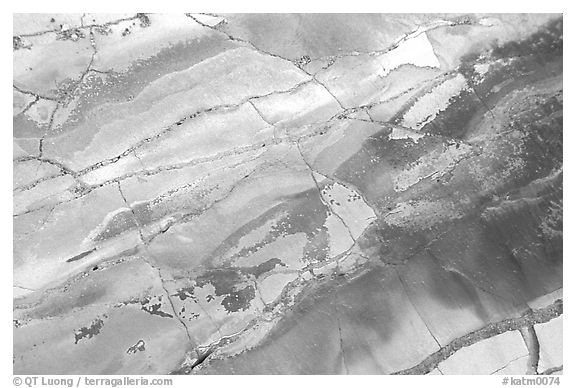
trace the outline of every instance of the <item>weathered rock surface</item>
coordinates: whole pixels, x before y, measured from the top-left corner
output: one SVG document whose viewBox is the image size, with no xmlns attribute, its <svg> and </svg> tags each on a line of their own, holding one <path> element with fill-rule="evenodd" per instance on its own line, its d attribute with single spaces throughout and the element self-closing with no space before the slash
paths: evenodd
<svg viewBox="0 0 576 388">
<path fill-rule="evenodd" d="M 14 374 L 156 374 L 179 373 L 228 374 L 506 374 L 557 373 L 562 370 L 563 32 L 562 15 L 484 15 L 188 14 L 184 15 L 18 14 L 14 16 L 13 132 L 14 146 Z"/>
</svg>

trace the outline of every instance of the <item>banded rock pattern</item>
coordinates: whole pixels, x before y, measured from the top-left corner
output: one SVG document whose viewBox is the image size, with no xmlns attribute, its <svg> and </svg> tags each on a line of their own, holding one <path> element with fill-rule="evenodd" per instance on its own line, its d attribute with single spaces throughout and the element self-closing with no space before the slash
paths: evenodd
<svg viewBox="0 0 576 388">
<path fill-rule="evenodd" d="M 168 373 L 247 374 L 559 373 L 562 369 L 562 17 L 558 15 L 312 15 L 23 14 L 14 16 L 13 132 L 14 156 L 14 374 L 164 374 Z"/>
</svg>

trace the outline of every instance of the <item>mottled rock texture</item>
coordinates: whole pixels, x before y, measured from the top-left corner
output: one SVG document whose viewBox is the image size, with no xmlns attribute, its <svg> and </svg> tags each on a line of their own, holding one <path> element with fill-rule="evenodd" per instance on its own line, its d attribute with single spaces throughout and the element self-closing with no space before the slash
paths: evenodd
<svg viewBox="0 0 576 388">
<path fill-rule="evenodd" d="M 346 14 L 185 14 L 179 15 L 15 14 L 13 44 L 14 374 L 165 374 L 169 373 L 262 374 L 558 373 L 562 368 L 563 32 L 562 15 Z"/>
</svg>

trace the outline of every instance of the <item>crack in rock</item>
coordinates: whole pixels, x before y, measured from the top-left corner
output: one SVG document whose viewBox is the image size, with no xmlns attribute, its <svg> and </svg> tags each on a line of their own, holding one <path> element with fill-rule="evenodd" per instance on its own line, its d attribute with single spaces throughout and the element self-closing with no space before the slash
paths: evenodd
<svg viewBox="0 0 576 388">
<path fill-rule="evenodd" d="M 110 26 L 119 24 L 125 21 L 129 21 L 138 19 L 142 21 L 142 15 L 146 14 L 139 13 L 134 16 L 126 18 L 122 18 L 101 24 L 95 24 L 83 25 L 83 16 L 80 20 L 81 25 L 72 29 L 80 30 L 96 28 L 105 29 Z M 57 34 L 62 32 L 62 28 L 55 28 L 52 29 L 34 32 L 35 33 L 21 34 L 13 37 L 16 38 L 34 37 L 52 33 L 56 33 Z"/>
<path fill-rule="evenodd" d="M 314 183 L 319 194 L 320 199 L 327 209 L 339 219 L 346 229 L 353 243 L 356 241 L 350 228 L 342 217 L 342 216 L 337 213 L 333 208 L 329 201 L 324 198 L 320 185 L 315 176 L 315 171 L 305 158 L 301 149 L 299 142 L 296 142 L 296 146 L 301 157 L 304 163 L 310 172 L 310 175 Z"/>
<path fill-rule="evenodd" d="M 215 26 L 211 26 L 207 24 L 200 21 L 191 14 L 189 13 L 184 14 L 193 20 L 200 25 L 206 28 L 210 29 L 226 36 L 230 40 L 246 44 L 256 51 L 268 56 L 274 57 L 285 61 L 290 63 L 297 68 L 308 75 L 311 75 L 299 66 L 293 61 L 289 59 L 273 53 L 264 50 L 258 47 L 250 41 L 234 36 L 223 31 L 219 29 Z"/>
<path fill-rule="evenodd" d="M 509 318 L 495 323 L 491 323 L 482 328 L 455 339 L 443 347 L 438 351 L 426 357 L 423 361 L 416 366 L 393 373 L 396 375 L 416 375 L 429 373 L 443 361 L 447 359 L 453 354 L 460 349 L 474 344 L 485 339 L 490 338 L 508 331 L 513 331 L 536 324 L 547 322 L 563 314 L 563 300 L 559 299 L 549 305 L 540 309 L 530 309 L 523 316 L 516 318 Z"/>
<path fill-rule="evenodd" d="M 519 329 L 525 344 L 529 352 L 529 356 L 526 373 L 530 375 L 538 374 L 538 369 L 540 348 L 539 341 L 537 336 L 533 325 L 528 325 Z"/>
<path fill-rule="evenodd" d="M 529 356 L 530 355 L 527 354 L 523 355 L 516 357 L 508 362 L 503 366 L 495 370 L 495 371 L 489 374 L 493 375 L 505 369 L 509 366 L 514 362 L 521 359 Z"/>
<path fill-rule="evenodd" d="M 413 302 L 405 282 L 400 273 L 396 267 L 394 267 L 397 276 L 408 299 L 414 310 L 426 328 L 428 332 L 433 339 L 437 345 L 440 350 L 442 347 L 440 343 L 428 325 L 426 321 L 422 316 L 418 308 L 414 302 Z"/>
<path fill-rule="evenodd" d="M 77 179 L 89 172 L 87 169 L 94 170 L 102 166 L 114 163 L 122 157 L 134 152 L 138 147 L 133 147 L 125 151 L 119 156 L 111 160 L 100 162 L 82 171 L 74 171 L 57 161 L 52 160 L 48 158 L 36 156 L 26 156 L 15 159 L 14 163 L 24 162 L 30 160 L 37 160 L 58 166 L 67 173 L 76 179 L 81 185 L 85 186 L 82 191 L 72 198 L 67 200 L 58 201 L 54 203 L 43 205 L 37 208 L 30 209 L 12 216 L 17 217 L 31 213 L 45 208 L 49 206 L 57 206 L 80 198 L 101 187 L 116 183 L 132 177 L 141 175 L 148 176 L 154 175 L 166 171 L 175 170 L 223 159 L 227 157 L 235 156 L 268 146 L 282 144 L 296 144 L 301 140 L 323 135 L 326 133 L 326 129 L 322 129 L 309 134 L 303 135 L 295 139 L 289 138 L 276 139 L 267 143 L 258 143 L 229 150 L 210 156 L 195 159 L 178 164 L 165 166 L 160 166 L 155 169 L 131 172 L 95 185 L 85 185 Z M 31 188 L 41 182 L 32 182 L 29 187 L 25 187 L 24 190 Z M 339 117 L 333 117 L 323 122 L 326 124 Z M 322 122 L 317 125 L 322 128 Z M 41 180 L 49 180 L 47 179 L 41 178 Z"/>
</svg>

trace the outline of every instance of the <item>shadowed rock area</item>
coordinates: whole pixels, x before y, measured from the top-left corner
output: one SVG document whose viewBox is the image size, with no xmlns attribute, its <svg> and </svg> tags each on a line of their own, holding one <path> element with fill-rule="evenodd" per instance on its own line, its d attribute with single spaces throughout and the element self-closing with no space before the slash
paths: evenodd
<svg viewBox="0 0 576 388">
<path fill-rule="evenodd" d="M 563 250 L 563 16 L 544 14 L 137 14 L 15 14 L 13 37 L 13 150 L 14 374 L 562 374 Z"/>
</svg>

